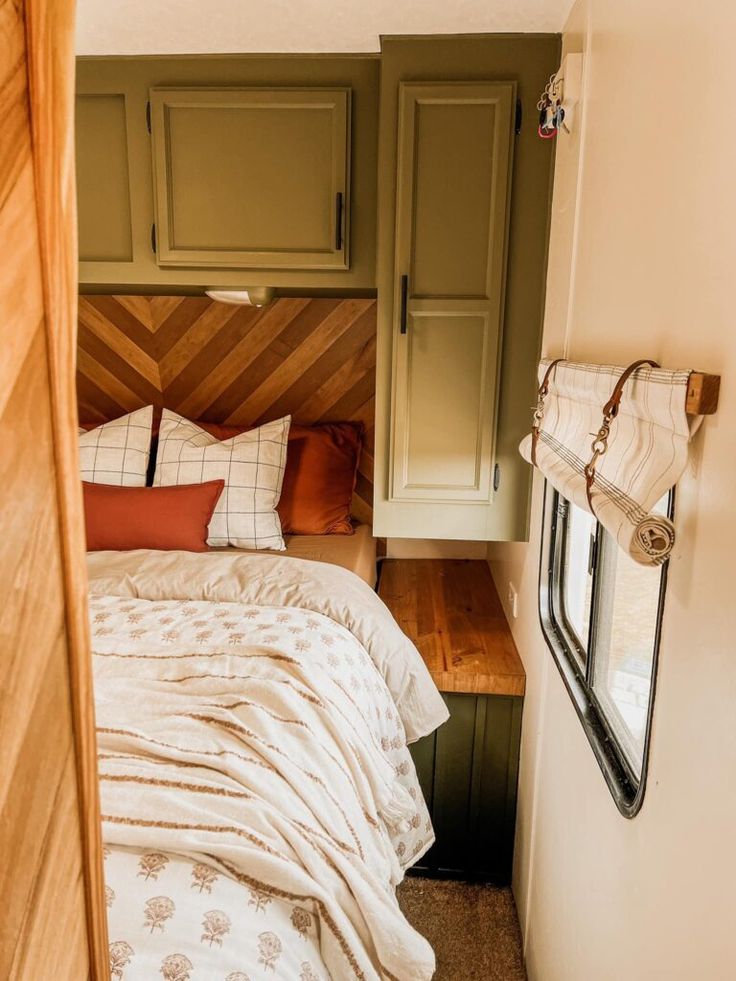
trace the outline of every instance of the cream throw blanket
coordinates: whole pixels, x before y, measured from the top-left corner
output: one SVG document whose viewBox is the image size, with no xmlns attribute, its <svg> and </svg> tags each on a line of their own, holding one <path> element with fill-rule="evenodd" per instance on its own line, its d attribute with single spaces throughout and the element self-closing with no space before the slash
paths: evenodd
<svg viewBox="0 0 736 981">
<path fill-rule="evenodd" d="M 405 867 L 432 843 L 432 835 L 406 747 L 403 727 L 389 690 L 362 642 L 341 623 L 312 609 L 203 600 L 122 599 L 113 595 L 91 596 L 104 839 L 106 844 L 193 856 L 249 888 L 308 909 L 319 923 L 320 954 L 333 979 L 431 979 L 435 961 L 430 946 L 411 928 L 399 910 L 393 890 Z M 249 569 L 275 560 L 270 557 L 197 556 L 221 563 L 246 560 Z M 190 582 L 189 592 L 200 596 L 202 583 Z M 93 562 L 93 594 L 108 577 L 95 578 Z M 166 581 L 160 578 L 157 591 L 167 593 Z M 294 592 L 287 579 L 282 588 Z"/>
</svg>

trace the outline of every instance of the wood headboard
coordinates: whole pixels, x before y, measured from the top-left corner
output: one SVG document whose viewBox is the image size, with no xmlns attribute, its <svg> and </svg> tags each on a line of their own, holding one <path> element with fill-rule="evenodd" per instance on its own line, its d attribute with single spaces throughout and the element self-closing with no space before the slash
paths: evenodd
<svg viewBox="0 0 736 981">
<path fill-rule="evenodd" d="M 307 424 L 324 421 L 360 420 L 365 426 L 365 441 L 353 503 L 353 514 L 360 522 L 372 521 L 376 319 L 376 300 L 282 298 L 261 309 L 228 305 L 204 297 L 87 295 L 79 298 L 77 387 L 80 421 L 104 422 L 146 404 L 168 408 L 188 418 L 233 425 L 254 426 L 290 413 L 296 423 Z"/>
</svg>

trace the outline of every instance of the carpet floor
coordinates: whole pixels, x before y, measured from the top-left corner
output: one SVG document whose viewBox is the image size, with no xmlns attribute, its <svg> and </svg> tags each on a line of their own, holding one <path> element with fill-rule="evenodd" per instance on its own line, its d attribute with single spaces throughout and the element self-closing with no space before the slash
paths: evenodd
<svg viewBox="0 0 736 981">
<path fill-rule="evenodd" d="M 510 889 L 481 884 L 444 880 L 436 880 L 412 876 L 406 878 L 397 891 L 403 913 L 416 929 L 428 939 L 437 954 L 437 969 L 433 981 L 526 981 L 521 948 L 521 939 L 515 905 Z"/>
</svg>

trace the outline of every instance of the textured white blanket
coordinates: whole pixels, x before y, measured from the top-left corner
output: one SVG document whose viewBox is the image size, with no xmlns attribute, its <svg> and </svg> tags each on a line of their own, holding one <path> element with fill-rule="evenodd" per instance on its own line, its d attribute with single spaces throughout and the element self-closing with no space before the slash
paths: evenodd
<svg viewBox="0 0 736 981">
<path fill-rule="evenodd" d="M 434 958 L 429 946 L 405 921 L 396 902 L 393 885 L 434 839 L 395 702 L 365 645 L 346 627 L 315 609 L 205 600 L 125 598 L 93 594 L 91 609 L 96 682 L 104 840 L 111 850 L 108 866 L 152 892 L 134 901 L 109 879 L 112 977 L 127 981 L 163 976 L 174 981 L 220 978 L 235 981 L 266 975 L 278 978 L 391 979 L 418 981 L 432 977 Z M 153 879 L 146 871 L 151 854 L 165 863 Z M 196 877 L 215 874 L 205 898 Z M 380 645 L 380 626 L 370 636 Z M 244 897 L 234 901 L 236 882 Z M 257 564 L 271 557 L 247 557 Z M 201 582 L 189 590 L 200 596 Z"/>
<path fill-rule="evenodd" d="M 448 719 L 449 713 L 419 653 L 397 625 L 387 608 L 373 590 L 355 574 L 334 565 L 279 556 L 223 553 L 160 552 L 145 550 L 126 552 L 99 552 L 88 555 L 91 593 L 158 600 L 174 599 L 207 600 L 296 608 L 321 613 L 347 628 L 363 646 L 384 678 L 401 716 L 408 742 L 413 742 L 431 732 Z"/>
</svg>

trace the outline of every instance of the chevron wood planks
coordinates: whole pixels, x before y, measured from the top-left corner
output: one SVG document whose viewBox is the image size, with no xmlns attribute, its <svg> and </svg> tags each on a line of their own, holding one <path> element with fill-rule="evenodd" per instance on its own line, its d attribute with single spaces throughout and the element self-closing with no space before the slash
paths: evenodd
<svg viewBox="0 0 736 981">
<path fill-rule="evenodd" d="M 104 422 L 148 403 L 171 409 L 191 419 L 252 427 L 289 413 L 297 423 L 355 420 L 364 423 L 365 439 L 352 510 L 358 520 L 370 522 L 372 516 L 376 324 L 376 301 L 371 299 L 283 298 L 264 308 L 232 306 L 201 297 L 85 295 L 79 298 L 77 386 L 80 419 L 84 422 Z"/>
</svg>

